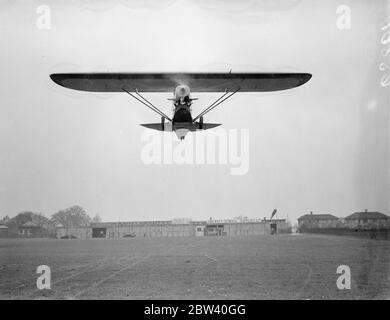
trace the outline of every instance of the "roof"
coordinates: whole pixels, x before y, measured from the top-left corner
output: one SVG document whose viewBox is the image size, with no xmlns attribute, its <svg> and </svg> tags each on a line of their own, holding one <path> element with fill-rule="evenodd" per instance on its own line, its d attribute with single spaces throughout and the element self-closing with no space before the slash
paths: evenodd
<svg viewBox="0 0 390 320">
<path fill-rule="evenodd" d="M 372 212 L 364 211 L 362 212 L 356 212 L 346 217 L 345 219 L 349 220 L 368 219 L 387 219 L 390 217 L 380 212 Z"/>
<path fill-rule="evenodd" d="M 21 226 L 22 227 L 28 227 L 33 228 L 40 227 L 38 226 L 34 223 L 32 221 L 28 221 Z"/>
<path fill-rule="evenodd" d="M 338 218 L 337 217 L 330 214 L 305 214 L 298 218 L 298 220 L 338 220 Z"/>
</svg>

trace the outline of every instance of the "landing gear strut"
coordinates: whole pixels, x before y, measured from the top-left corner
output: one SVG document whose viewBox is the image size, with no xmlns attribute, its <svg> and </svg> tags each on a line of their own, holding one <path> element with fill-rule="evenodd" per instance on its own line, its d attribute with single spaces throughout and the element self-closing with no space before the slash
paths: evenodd
<svg viewBox="0 0 390 320">
<path fill-rule="evenodd" d="M 203 129 L 203 116 L 201 116 L 199 120 L 199 129 Z"/>
</svg>

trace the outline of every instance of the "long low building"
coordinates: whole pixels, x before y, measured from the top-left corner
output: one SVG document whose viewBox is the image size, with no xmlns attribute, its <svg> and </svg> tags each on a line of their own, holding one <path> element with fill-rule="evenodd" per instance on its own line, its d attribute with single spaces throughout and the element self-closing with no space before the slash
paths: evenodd
<svg viewBox="0 0 390 320">
<path fill-rule="evenodd" d="M 194 221 L 186 223 L 175 223 L 172 221 L 145 221 L 123 222 L 110 222 L 92 223 L 89 227 L 69 228 L 61 227 L 57 228 L 57 238 L 61 239 L 68 238 L 86 239 L 89 238 L 115 238 L 138 237 L 181 237 L 204 236 L 233 236 L 256 235 L 274 234 L 288 232 L 287 224 L 285 219 L 262 220 L 254 219 L 243 222 L 236 222 L 229 220 L 224 220 Z"/>
</svg>

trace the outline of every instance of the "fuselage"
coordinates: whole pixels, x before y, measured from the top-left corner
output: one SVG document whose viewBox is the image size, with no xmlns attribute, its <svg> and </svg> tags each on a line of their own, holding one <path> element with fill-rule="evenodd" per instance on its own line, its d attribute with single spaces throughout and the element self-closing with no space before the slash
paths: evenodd
<svg viewBox="0 0 390 320">
<path fill-rule="evenodd" d="M 172 130 L 175 131 L 178 136 L 178 138 L 182 140 L 189 131 L 193 131 L 194 127 L 191 111 L 192 100 L 190 96 L 190 88 L 186 85 L 178 85 L 174 91 L 173 105 L 174 109 L 173 111 L 172 126 Z"/>
</svg>

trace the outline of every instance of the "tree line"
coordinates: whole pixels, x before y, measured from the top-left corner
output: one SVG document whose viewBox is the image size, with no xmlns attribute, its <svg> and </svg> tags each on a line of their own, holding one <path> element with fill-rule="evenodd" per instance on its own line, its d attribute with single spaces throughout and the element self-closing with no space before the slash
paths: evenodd
<svg viewBox="0 0 390 320">
<path fill-rule="evenodd" d="M 55 233 L 56 227 L 63 227 L 68 228 L 89 226 L 93 222 L 101 222 L 101 217 L 97 214 L 91 218 L 83 207 L 75 205 L 59 211 L 53 214 L 49 218 L 40 213 L 36 213 L 31 211 L 25 211 L 18 214 L 14 217 L 10 219 L 7 215 L 0 222 L 0 224 L 3 224 L 7 226 L 10 233 L 17 233 L 19 228 L 28 222 L 31 222 L 35 225 L 45 230 L 49 233 Z"/>
</svg>

